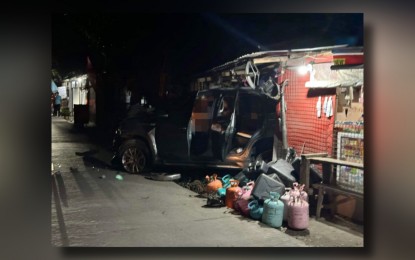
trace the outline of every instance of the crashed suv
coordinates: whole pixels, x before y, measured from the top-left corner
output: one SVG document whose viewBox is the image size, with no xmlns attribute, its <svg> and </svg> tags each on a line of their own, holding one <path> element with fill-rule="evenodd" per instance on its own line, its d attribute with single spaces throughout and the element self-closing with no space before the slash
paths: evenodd
<svg viewBox="0 0 415 260">
<path fill-rule="evenodd" d="M 270 160 L 272 156 L 273 138 L 277 120 L 276 113 L 276 105 L 278 100 L 250 87 L 237 86 L 235 87 L 221 87 L 199 91 L 188 100 L 177 100 L 174 108 L 165 113 L 154 110 L 140 112 L 123 120 L 116 132 L 113 142 L 114 155 L 112 163 L 120 163 L 127 172 L 134 173 L 139 173 L 149 169 L 156 164 L 167 165 L 198 166 L 236 168 L 243 168 L 259 157 Z"/>
<path fill-rule="evenodd" d="M 273 153 L 274 135 L 277 125 L 276 105 L 280 102 L 284 103 L 283 93 L 288 81 L 284 81 L 280 86 L 277 82 L 279 62 L 270 62 L 270 55 L 275 56 L 275 61 L 280 61 L 281 55 L 286 55 L 285 52 L 270 52 L 249 54 L 210 70 L 200 78 L 206 84 L 205 89 L 184 98 L 175 98 L 167 110 L 159 110 L 142 111 L 133 116 L 128 117 L 122 122 L 117 130 L 113 143 L 114 155 L 112 163 L 120 163 L 127 172 L 134 173 L 139 173 L 149 169 L 155 164 L 170 165 L 236 168 L 242 169 L 259 159 L 270 161 Z M 261 63 L 254 60 L 265 56 L 269 56 Z M 284 126 L 283 119 L 279 123 L 279 127 Z"/>
</svg>

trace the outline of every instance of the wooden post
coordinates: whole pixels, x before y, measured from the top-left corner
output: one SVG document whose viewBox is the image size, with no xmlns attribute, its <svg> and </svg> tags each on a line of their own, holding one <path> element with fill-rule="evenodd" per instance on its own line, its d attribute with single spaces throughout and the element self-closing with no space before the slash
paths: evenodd
<svg viewBox="0 0 415 260">
<path fill-rule="evenodd" d="M 321 210 L 323 206 L 324 191 L 324 187 L 323 186 L 319 186 L 318 198 L 316 212 L 316 217 L 317 219 L 320 218 L 321 212 Z"/>
<path fill-rule="evenodd" d="M 300 176 L 300 183 L 305 185 L 304 191 L 308 193 L 310 185 L 309 181 L 310 171 L 310 163 L 309 159 L 307 159 L 306 155 L 301 155 L 301 159 Z"/>
<path fill-rule="evenodd" d="M 310 193 L 310 158 L 317 157 L 323 157 L 329 155 L 326 153 L 315 153 L 311 154 L 305 154 L 301 155 L 301 159 L 300 176 L 300 183 L 305 185 L 304 191 L 305 190 L 309 195 Z"/>
</svg>

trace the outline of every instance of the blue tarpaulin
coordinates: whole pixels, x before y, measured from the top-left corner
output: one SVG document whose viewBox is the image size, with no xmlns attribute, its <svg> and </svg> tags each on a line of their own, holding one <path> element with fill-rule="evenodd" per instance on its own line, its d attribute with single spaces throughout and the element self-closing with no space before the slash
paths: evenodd
<svg viewBox="0 0 415 260">
<path fill-rule="evenodd" d="M 53 80 L 51 80 L 51 90 L 53 93 L 58 92 L 58 90 L 57 86 Z"/>
</svg>

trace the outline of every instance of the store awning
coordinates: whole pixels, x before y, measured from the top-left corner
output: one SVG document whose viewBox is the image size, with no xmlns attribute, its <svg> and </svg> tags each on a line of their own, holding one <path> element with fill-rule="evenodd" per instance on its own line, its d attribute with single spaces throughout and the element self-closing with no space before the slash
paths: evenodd
<svg viewBox="0 0 415 260">
<path fill-rule="evenodd" d="M 332 70 L 332 63 L 324 63 L 320 64 L 314 64 L 313 69 L 310 76 L 310 81 L 305 83 L 305 87 L 310 88 L 324 88 L 347 87 L 358 87 L 363 85 L 364 79 L 364 73 L 363 66 L 350 66 L 344 69 L 340 69 Z"/>
</svg>

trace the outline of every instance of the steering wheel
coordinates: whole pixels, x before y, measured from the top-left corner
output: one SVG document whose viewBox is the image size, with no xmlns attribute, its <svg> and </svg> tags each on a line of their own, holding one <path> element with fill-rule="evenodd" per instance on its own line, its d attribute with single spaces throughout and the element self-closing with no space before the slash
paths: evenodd
<svg viewBox="0 0 415 260">
<path fill-rule="evenodd" d="M 248 61 L 245 69 L 246 79 L 250 87 L 254 89 L 258 86 L 260 73 L 259 72 L 259 71 L 255 64 L 252 63 L 254 62 Z"/>
</svg>

